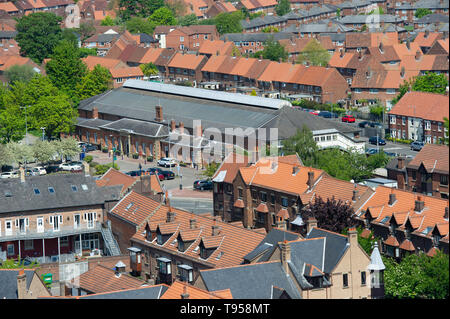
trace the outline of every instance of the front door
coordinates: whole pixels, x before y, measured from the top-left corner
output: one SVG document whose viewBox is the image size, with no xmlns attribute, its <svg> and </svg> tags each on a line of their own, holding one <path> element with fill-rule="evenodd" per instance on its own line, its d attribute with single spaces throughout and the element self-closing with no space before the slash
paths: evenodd
<svg viewBox="0 0 450 319">
<path fill-rule="evenodd" d="M 5 232 L 6 236 L 11 235 L 12 235 L 12 221 L 6 221 L 5 224 Z"/>
<path fill-rule="evenodd" d="M 44 224 L 43 217 L 38 217 L 37 220 L 37 232 L 40 233 L 44 232 Z"/>
<path fill-rule="evenodd" d="M 80 214 L 75 214 L 74 217 L 74 228 L 77 229 L 80 227 Z"/>
</svg>

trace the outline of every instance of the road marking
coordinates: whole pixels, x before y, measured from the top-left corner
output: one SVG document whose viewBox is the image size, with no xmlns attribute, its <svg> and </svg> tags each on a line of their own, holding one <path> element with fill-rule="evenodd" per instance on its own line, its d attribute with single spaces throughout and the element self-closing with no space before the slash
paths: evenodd
<svg viewBox="0 0 450 319">
<path fill-rule="evenodd" d="M 393 150 L 402 149 L 404 148 L 398 147 L 394 147 L 392 148 L 384 148 L 384 150 Z"/>
</svg>

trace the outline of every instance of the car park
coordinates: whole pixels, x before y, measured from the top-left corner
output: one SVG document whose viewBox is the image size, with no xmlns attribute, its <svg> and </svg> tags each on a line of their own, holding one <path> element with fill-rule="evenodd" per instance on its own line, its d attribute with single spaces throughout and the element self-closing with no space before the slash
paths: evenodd
<svg viewBox="0 0 450 319">
<path fill-rule="evenodd" d="M 377 136 L 373 136 L 369 138 L 369 142 L 370 144 L 379 145 L 386 145 L 386 141 L 381 138 Z"/>
<path fill-rule="evenodd" d="M 160 166 L 165 167 L 173 167 L 177 165 L 177 163 L 175 159 L 171 158 L 162 158 L 156 163 Z"/>
<path fill-rule="evenodd" d="M 342 122 L 353 123 L 356 121 L 354 117 L 355 116 L 349 115 L 344 115 L 341 119 Z"/>
<path fill-rule="evenodd" d="M 211 180 L 195 180 L 193 184 L 194 189 L 205 190 L 212 190 L 213 188 L 213 184 Z"/>
<path fill-rule="evenodd" d="M 424 144 L 423 142 L 419 141 L 415 141 L 410 144 L 411 150 L 418 151 L 419 151 L 423 148 Z"/>
</svg>

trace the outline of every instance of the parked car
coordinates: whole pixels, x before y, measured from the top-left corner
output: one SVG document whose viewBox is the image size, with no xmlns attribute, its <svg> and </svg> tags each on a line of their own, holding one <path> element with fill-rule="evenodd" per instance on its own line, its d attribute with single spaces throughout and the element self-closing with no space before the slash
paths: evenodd
<svg viewBox="0 0 450 319">
<path fill-rule="evenodd" d="M 373 136 L 369 138 L 369 142 L 370 144 L 379 145 L 386 145 L 386 141 L 381 138 L 377 136 Z"/>
<path fill-rule="evenodd" d="M 383 126 L 381 123 L 374 122 L 370 122 L 369 126 L 373 128 L 381 128 L 382 130 Z"/>
<path fill-rule="evenodd" d="M 173 167 L 177 165 L 177 163 L 175 159 L 171 158 L 162 158 L 156 163 L 160 166 L 165 167 Z"/>
<path fill-rule="evenodd" d="M 196 180 L 193 185 L 194 189 L 207 190 L 212 190 L 213 188 L 213 184 L 211 180 Z"/>
<path fill-rule="evenodd" d="M 344 115 L 341 119 L 342 122 L 353 123 L 356 121 L 354 117 L 355 116 L 349 115 Z"/>
<path fill-rule="evenodd" d="M 374 148 L 370 148 L 368 149 L 367 149 L 365 153 L 367 154 L 365 155 L 373 155 L 378 153 L 378 149 Z"/>
<path fill-rule="evenodd" d="M 159 168 L 151 168 L 147 169 L 148 172 L 157 173 L 159 175 L 163 175 L 164 178 L 162 179 L 170 180 L 168 179 L 173 179 L 175 178 L 175 174 L 172 172 L 167 170 L 163 170 Z"/>
<path fill-rule="evenodd" d="M 9 178 L 19 178 L 19 173 L 16 169 L 16 171 L 5 172 L 0 175 L 0 178 L 4 179 Z"/>
<path fill-rule="evenodd" d="M 25 176 L 35 176 L 40 174 L 33 169 L 31 168 L 27 168 L 29 169 L 25 169 Z"/>
<path fill-rule="evenodd" d="M 327 111 L 321 111 L 319 114 L 319 116 L 326 118 L 338 118 L 338 115 L 336 113 Z"/>
<path fill-rule="evenodd" d="M 85 143 L 81 145 L 80 146 L 81 150 L 82 149 L 84 148 L 85 152 L 88 152 L 98 150 L 98 146 L 90 143 Z"/>
<path fill-rule="evenodd" d="M 46 167 L 46 171 L 48 174 L 58 172 L 62 170 L 60 167 L 60 165 L 49 165 Z"/>
<path fill-rule="evenodd" d="M 144 173 L 146 172 L 143 170 L 133 170 L 135 171 L 131 171 L 124 173 L 130 176 L 137 177 L 135 176 L 140 176 Z"/>
<path fill-rule="evenodd" d="M 419 141 L 415 141 L 410 144 L 411 150 L 418 151 L 419 151 L 423 148 L 424 144 L 423 142 Z"/>
<path fill-rule="evenodd" d="M 390 152 L 384 151 L 385 154 L 390 157 L 396 157 L 397 155 L 398 154 L 394 152 Z"/>
<path fill-rule="evenodd" d="M 63 163 L 58 166 L 64 171 L 81 171 L 83 168 L 82 163 L 80 166 L 79 162 L 66 162 L 68 163 Z"/>
<path fill-rule="evenodd" d="M 46 169 L 44 167 L 38 166 L 36 167 L 34 167 L 33 170 L 39 174 L 37 175 L 46 175 L 47 173 Z"/>
<path fill-rule="evenodd" d="M 315 115 L 319 115 L 320 113 L 320 111 L 316 110 L 312 110 L 314 111 L 310 111 L 309 113 Z"/>
<path fill-rule="evenodd" d="M 371 122 L 369 121 L 363 121 L 359 123 L 358 122 L 358 126 L 361 128 L 365 128 L 364 127 L 372 125 L 371 124 Z"/>
</svg>

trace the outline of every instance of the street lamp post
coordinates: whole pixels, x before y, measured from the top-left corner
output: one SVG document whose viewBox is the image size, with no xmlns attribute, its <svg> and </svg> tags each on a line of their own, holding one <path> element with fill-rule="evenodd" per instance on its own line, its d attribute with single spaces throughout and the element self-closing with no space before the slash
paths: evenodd
<svg viewBox="0 0 450 319">
<path fill-rule="evenodd" d="M 44 141 L 44 135 L 46 127 L 42 127 L 40 128 L 42 131 L 42 141 Z"/>
</svg>

